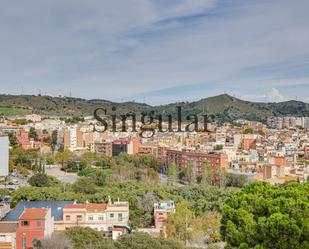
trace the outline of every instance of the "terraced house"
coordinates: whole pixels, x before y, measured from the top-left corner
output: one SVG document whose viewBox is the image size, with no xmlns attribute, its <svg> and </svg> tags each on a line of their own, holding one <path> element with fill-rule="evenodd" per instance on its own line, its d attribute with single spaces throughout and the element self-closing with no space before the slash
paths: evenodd
<svg viewBox="0 0 309 249">
<path fill-rule="evenodd" d="M 110 201 L 106 204 L 92 204 L 88 203 L 84 204 L 77 204 L 75 203 L 64 206 L 63 210 L 63 214 L 64 220 L 63 222 L 64 226 L 64 230 L 74 226 L 84 226 L 88 227 L 104 232 L 111 232 L 114 226 L 128 226 L 129 216 L 129 206 L 128 202 L 122 202 L 118 201 L 114 203 Z"/>
</svg>

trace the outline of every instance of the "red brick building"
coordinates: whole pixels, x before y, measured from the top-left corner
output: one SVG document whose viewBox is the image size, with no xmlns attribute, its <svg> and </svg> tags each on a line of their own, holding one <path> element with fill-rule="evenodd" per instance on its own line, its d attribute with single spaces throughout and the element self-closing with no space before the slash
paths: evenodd
<svg viewBox="0 0 309 249">
<path fill-rule="evenodd" d="M 219 180 L 220 172 L 226 170 L 228 166 L 228 159 L 226 154 L 222 153 L 204 153 L 200 152 L 186 151 L 182 150 L 182 151 L 170 149 L 166 149 L 166 153 L 165 164 L 167 167 L 173 162 L 175 162 L 179 170 L 182 170 L 186 168 L 189 162 L 193 163 L 194 168 L 199 172 L 200 172 L 205 161 L 209 161 L 213 174 L 213 183 L 217 183 Z"/>
</svg>

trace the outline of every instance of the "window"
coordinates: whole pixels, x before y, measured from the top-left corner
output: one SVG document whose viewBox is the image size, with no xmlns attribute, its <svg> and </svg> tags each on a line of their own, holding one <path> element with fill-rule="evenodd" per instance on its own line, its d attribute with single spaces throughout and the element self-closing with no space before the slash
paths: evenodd
<svg viewBox="0 0 309 249">
<path fill-rule="evenodd" d="M 29 226 L 29 221 L 23 221 L 21 222 L 22 226 Z"/>
<path fill-rule="evenodd" d="M 24 234 L 22 237 L 22 249 L 26 249 L 26 237 Z"/>
<path fill-rule="evenodd" d="M 36 221 L 37 226 L 40 227 L 41 227 L 41 221 L 37 220 L 39 221 Z"/>
<path fill-rule="evenodd" d="M 111 213 L 110 216 L 110 218 L 114 218 L 114 213 Z"/>
<path fill-rule="evenodd" d="M 105 216 L 102 215 L 98 216 L 98 220 L 101 221 L 105 220 L 104 219 L 104 217 Z"/>
<path fill-rule="evenodd" d="M 118 221 L 122 221 L 123 220 L 123 216 L 122 213 L 119 213 L 118 216 Z"/>
<path fill-rule="evenodd" d="M 77 221 L 82 221 L 82 216 L 81 215 L 77 215 Z"/>
<path fill-rule="evenodd" d="M 0 242 L 6 242 L 6 235 L 0 235 Z"/>
<path fill-rule="evenodd" d="M 70 221 L 70 215 L 66 215 L 65 218 L 66 221 Z"/>
<path fill-rule="evenodd" d="M 88 221 L 93 221 L 93 216 L 88 216 Z"/>
</svg>

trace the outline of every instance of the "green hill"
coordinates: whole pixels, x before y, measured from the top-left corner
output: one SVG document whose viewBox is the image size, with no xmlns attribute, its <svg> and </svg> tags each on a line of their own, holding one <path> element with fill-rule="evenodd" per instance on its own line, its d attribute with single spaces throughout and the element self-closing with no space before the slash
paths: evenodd
<svg viewBox="0 0 309 249">
<path fill-rule="evenodd" d="M 176 106 L 182 106 L 183 111 L 183 115 L 192 114 L 200 114 L 205 113 L 217 115 L 222 120 L 233 120 L 241 118 L 253 120 L 265 121 L 268 117 L 289 115 L 298 116 L 309 116 L 309 104 L 298 101 L 289 101 L 277 103 L 260 103 L 241 100 L 226 94 L 206 98 L 193 102 L 172 103 L 167 105 L 153 106 L 145 104 L 133 102 L 116 103 L 110 101 L 97 99 L 87 100 L 79 98 L 63 97 L 40 96 L 30 95 L 0 95 L 0 113 L 7 115 L 21 115 L 33 113 L 45 116 L 83 116 L 92 115 L 94 110 L 99 107 L 107 109 L 110 114 L 111 108 L 115 105 L 117 114 L 132 112 L 141 113 L 139 112 L 153 110 L 159 113 L 170 113 L 176 116 Z"/>
</svg>

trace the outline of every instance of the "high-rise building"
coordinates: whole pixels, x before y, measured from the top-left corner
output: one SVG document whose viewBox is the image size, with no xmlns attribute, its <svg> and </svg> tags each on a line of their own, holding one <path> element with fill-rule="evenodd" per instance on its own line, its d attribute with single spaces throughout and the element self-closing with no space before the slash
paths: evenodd
<svg viewBox="0 0 309 249">
<path fill-rule="evenodd" d="M 3 177 L 8 176 L 9 160 L 9 141 L 7 136 L 0 136 L 0 177 Z"/>
</svg>

